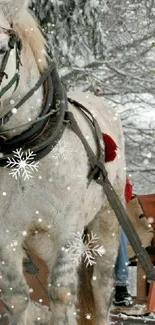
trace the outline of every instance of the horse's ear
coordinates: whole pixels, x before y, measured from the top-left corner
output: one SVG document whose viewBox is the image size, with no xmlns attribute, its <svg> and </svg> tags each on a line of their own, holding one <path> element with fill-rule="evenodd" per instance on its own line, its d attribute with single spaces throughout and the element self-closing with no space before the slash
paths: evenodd
<svg viewBox="0 0 155 325">
<path fill-rule="evenodd" d="M 0 0 L 0 11 L 1 9 L 9 20 L 13 20 L 17 18 L 24 9 L 28 8 L 28 7 L 30 0 Z"/>
</svg>

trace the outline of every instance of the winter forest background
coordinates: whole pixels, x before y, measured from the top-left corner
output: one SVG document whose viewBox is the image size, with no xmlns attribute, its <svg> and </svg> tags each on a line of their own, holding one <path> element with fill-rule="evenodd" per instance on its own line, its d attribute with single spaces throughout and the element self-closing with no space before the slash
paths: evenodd
<svg viewBox="0 0 155 325">
<path fill-rule="evenodd" d="M 77 87 L 85 91 L 88 90 L 96 91 L 108 101 L 120 115 L 123 123 L 126 143 L 127 171 L 131 178 L 134 186 L 135 193 L 144 194 L 155 192 L 155 164 L 154 160 L 155 154 L 155 41 L 155 4 L 154 0 L 33 0 L 31 7 L 35 12 L 48 39 L 51 52 L 57 63 L 61 75 L 67 89 L 76 89 Z"/>
</svg>

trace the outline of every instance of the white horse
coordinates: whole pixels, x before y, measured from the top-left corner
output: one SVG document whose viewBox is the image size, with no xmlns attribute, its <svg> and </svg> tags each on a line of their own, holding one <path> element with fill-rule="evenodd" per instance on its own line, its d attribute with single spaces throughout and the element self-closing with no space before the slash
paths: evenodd
<svg viewBox="0 0 155 325">
<path fill-rule="evenodd" d="M 20 174 L 17 180 L 10 175 L 10 169 L 0 167 L 0 278 L 1 298 L 6 308 L 11 324 L 23 325 L 40 324 L 47 324 L 46 311 L 42 306 L 33 303 L 29 297 L 29 288 L 23 275 L 22 263 L 24 255 L 23 242 L 27 245 L 41 257 L 47 263 L 49 274 L 49 281 L 48 290 L 51 303 L 49 324 L 58 325 L 77 325 L 75 304 L 78 285 L 77 265 L 72 262 L 70 253 L 62 249 L 68 242 L 74 240 L 74 234 L 81 232 L 88 224 L 90 230 L 99 237 L 98 244 L 105 247 L 105 256 L 96 258 L 94 268 L 95 282 L 92 278 L 92 286 L 96 309 L 96 325 L 109 325 L 109 312 L 113 282 L 113 269 L 118 249 L 119 227 L 115 216 L 104 195 L 102 187 L 94 181 L 87 187 L 89 167 L 88 158 L 82 143 L 70 127 L 66 126 L 62 137 L 53 150 L 39 161 L 39 171 L 34 172 L 32 179 L 24 180 Z M 6 51 L 8 50 L 9 36 L 7 32 L 11 27 L 17 34 L 22 44 L 20 59 L 22 64 L 20 68 L 20 81 L 16 90 L 14 85 L 5 92 L 0 101 L 0 115 L 2 116 L 12 108 L 15 108 L 20 99 L 35 85 L 41 75 L 48 65 L 45 47 L 46 43 L 34 18 L 28 10 L 28 0 L 0 0 L 0 67 Z M 90 93 L 73 93 L 69 96 L 79 101 L 95 114 L 102 131 L 114 139 L 118 147 L 117 156 L 114 161 L 106 164 L 109 178 L 122 202 L 124 202 L 125 168 L 124 149 L 124 141 L 121 124 L 119 120 L 103 100 Z M 5 136 L 10 138 L 29 128 L 26 123 L 37 118 L 42 110 L 43 92 L 42 86 L 20 108 L 10 119 L 6 125 L 1 126 L 0 131 L 5 131 Z M 73 106 L 69 104 L 69 110 L 72 111 L 84 135 L 87 139 L 93 151 L 96 152 L 96 144 L 89 124 L 82 114 Z M 1 89 L 7 85 L 16 72 L 16 50 L 12 49 L 5 71 L 8 75 L 8 79 L 3 78 Z M 21 129 L 15 128 L 22 124 L 26 124 Z M 14 128 L 14 133 L 7 129 Z"/>
</svg>

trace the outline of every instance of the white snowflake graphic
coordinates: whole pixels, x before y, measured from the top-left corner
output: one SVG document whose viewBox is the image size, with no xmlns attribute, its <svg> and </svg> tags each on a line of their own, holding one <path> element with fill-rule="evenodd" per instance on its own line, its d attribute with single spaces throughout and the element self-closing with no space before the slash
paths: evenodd
<svg viewBox="0 0 155 325">
<path fill-rule="evenodd" d="M 29 149 L 25 154 L 22 149 L 23 148 L 21 148 L 14 151 L 13 150 L 14 156 L 13 158 L 8 158 L 6 167 L 10 167 L 12 170 L 9 174 L 17 180 L 19 176 L 23 177 L 24 180 L 28 179 L 28 180 L 33 177 L 32 174 L 33 170 L 38 171 L 38 168 L 39 162 L 35 162 L 34 160 L 34 156 L 37 156 Z"/>
<path fill-rule="evenodd" d="M 103 246 L 98 247 L 100 246 L 96 243 L 99 238 L 91 232 L 91 234 L 86 234 L 78 232 L 79 233 L 75 234 L 74 233 L 75 239 L 71 241 L 68 241 L 67 247 L 65 248 L 66 252 L 70 252 L 71 254 L 71 260 L 75 263 L 79 264 L 82 260 L 84 257 L 84 263 L 86 263 L 86 267 L 88 267 L 89 264 L 91 266 L 97 263 L 95 261 L 95 256 L 99 255 L 101 257 L 105 254 L 105 250 Z"/>
<path fill-rule="evenodd" d="M 77 153 L 76 148 L 73 147 L 71 143 L 67 142 L 64 142 L 63 139 L 62 140 L 58 142 L 56 146 L 53 150 L 52 154 L 54 159 L 58 162 L 59 160 L 64 161 L 65 161 L 69 160 L 71 156 L 73 153 Z"/>
</svg>

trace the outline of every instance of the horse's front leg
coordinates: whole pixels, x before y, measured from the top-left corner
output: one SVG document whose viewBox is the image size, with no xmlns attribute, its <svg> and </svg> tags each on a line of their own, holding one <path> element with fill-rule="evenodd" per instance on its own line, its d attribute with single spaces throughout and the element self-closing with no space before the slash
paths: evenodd
<svg viewBox="0 0 155 325">
<path fill-rule="evenodd" d="M 16 325 L 20 324 L 25 325 L 26 323 L 25 315 L 29 302 L 29 288 L 24 277 L 22 267 L 22 262 L 24 254 L 22 250 L 19 246 L 15 246 L 10 249 L 11 237 L 8 246 L 3 243 L 3 247 L 4 248 L 0 247 L 0 278 L 1 300 L 2 300 L 11 323 Z"/>
<path fill-rule="evenodd" d="M 47 307 L 34 303 L 30 300 L 29 293 L 29 288 L 26 282 L 25 278 L 23 274 L 23 260 L 24 254 L 23 249 L 18 246 L 12 246 L 12 251 L 10 248 L 10 244 L 3 245 L 4 248 L 0 247 L 0 281 L 1 299 L 4 305 L 5 309 L 5 313 L 7 314 L 9 321 L 9 325 L 38 325 L 47 324 L 50 317 Z M 11 238 L 7 241 L 11 244 Z M 17 238 L 16 243 L 20 242 Z"/>
<path fill-rule="evenodd" d="M 95 257 L 96 264 L 94 266 L 94 270 L 92 280 L 91 282 L 92 286 L 96 312 L 96 325 L 110 325 L 109 317 L 109 313 L 112 302 L 113 295 L 114 291 L 114 269 L 115 261 L 117 256 L 119 241 L 119 226 L 114 213 L 109 206 L 106 210 L 102 210 L 98 214 L 98 218 L 95 218 L 91 224 L 89 230 L 90 230 L 99 237 L 98 242 L 99 247 L 103 245 L 106 253 L 101 257 Z"/>
<path fill-rule="evenodd" d="M 70 258 L 70 253 L 65 250 L 61 249 L 59 252 L 53 269 L 49 270 L 49 294 L 51 301 L 51 312 L 52 314 L 51 325 L 77 325 L 75 314 L 75 304 L 77 289 L 77 267 Z"/>
</svg>

